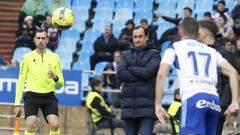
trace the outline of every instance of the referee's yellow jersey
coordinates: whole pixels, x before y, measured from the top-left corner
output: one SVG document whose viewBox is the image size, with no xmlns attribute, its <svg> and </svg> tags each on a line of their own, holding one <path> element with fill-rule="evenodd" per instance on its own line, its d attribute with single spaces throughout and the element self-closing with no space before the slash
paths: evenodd
<svg viewBox="0 0 240 135">
<path fill-rule="evenodd" d="M 58 55 L 47 50 L 46 51 L 43 55 L 38 54 L 35 49 L 34 51 L 28 53 L 24 55 L 22 60 L 21 65 L 19 72 L 19 76 L 16 88 L 15 99 L 15 106 L 21 105 L 20 104 L 24 87 L 24 83 L 26 80 L 26 91 L 29 91 L 37 93 L 44 93 L 55 92 L 55 86 L 57 85 L 61 87 L 63 86 L 64 82 L 62 71 L 62 69 Z M 51 78 L 48 77 L 48 72 L 51 70 L 58 77 L 58 81 L 56 82 Z"/>
</svg>

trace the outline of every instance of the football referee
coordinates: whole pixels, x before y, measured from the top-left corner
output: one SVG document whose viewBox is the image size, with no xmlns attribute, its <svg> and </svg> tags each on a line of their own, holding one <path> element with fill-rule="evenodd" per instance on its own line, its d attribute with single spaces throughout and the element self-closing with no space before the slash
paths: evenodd
<svg viewBox="0 0 240 135">
<path fill-rule="evenodd" d="M 15 102 L 15 106 L 14 110 L 15 112 L 15 116 L 17 117 L 21 116 L 21 109 L 20 104 L 22 97 L 22 93 L 24 88 L 24 84 L 26 81 L 26 92 L 23 97 L 24 101 L 24 108 L 26 123 L 26 127 L 24 135 L 34 135 L 35 128 L 37 121 L 38 110 L 41 109 L 42 112 L 46 121 L 50 127 L 50 135 L 60 135 L 59 122 L 58 105 L 58 101 L 55 95 L 55 86 L 57 85 L 61 87 L 63 86 L 64 82 L 60 60 L 58 56 L 50 51 L 45 48 L 48 42 L 47 32 L 40 30 L 35 33 L 34 41 L 36 45 L 36 50 L 30 52 L 24 55 L 20 68 L 18 81 L 16 89 Z"/>
</svg>

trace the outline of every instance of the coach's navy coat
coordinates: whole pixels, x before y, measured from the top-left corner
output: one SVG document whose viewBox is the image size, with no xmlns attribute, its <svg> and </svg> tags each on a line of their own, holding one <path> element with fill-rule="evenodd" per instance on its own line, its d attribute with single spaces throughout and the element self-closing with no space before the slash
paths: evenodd
<svg viewBox="0 0 240 135">
<path fill-rule="evenodd" d="M 160 60 L 160 56 L 159 51 L 152 49 L 151 45 L 147 45 L 146 47 L 142 48 L 136 48 L 132 47 L 128 50 L 123 52 L 122 59 L 117 68 L 117 76 L 119 80 L 123 83 L 121 95 L 122 99 L 121 100 L 121 115 L 122 119 L 133 118 L 141 118 L 139 117 L 148 118 L 156 118 L 155 113 L 154 101 L 155 99 L 155 86 L 157 73 L 159 68 Z"/>
</svg>

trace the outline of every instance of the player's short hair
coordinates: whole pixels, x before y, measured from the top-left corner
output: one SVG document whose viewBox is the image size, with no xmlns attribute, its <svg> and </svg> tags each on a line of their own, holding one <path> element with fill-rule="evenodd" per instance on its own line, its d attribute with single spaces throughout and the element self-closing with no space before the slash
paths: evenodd
<svg viewBox="0 0 240 135">
<path fill-rule="evenodd" d="M 201 28 L 204 28 L 208 30 L 209 32 L 209 36 L 213 37 L 211 38 L 215 38 L 215 37 L 218 33 L 218 28 L 217 24 L 213 21 L 207 20 L 202 20 L 204 21 L 200 21 L 199 24 Z"/>
<path fill-rule="evenodd" d="M 144 23 L 148 24 L 148 23 L 147 19 L 143 18 L 144 19 L 141 19 L 140 23 Z"/>
<path fill-rule="evenodd" d="M 141 27 L 144 31 L 145 36 L 148 36 L 149 34 L 147 29 L 145 29 L 141 26 L 137 26 L 133 29 L 136 30 L 141 29 Z"/>
<path fill-rule="evenodd" d="M 180 25 L 181 29 L 182 28 L 185 35 L 186 36 L 194 37 L 197 38 L 199 31 L 199 25 L 195 18 L 191 17 L 185 17 Z"/>
</svg>

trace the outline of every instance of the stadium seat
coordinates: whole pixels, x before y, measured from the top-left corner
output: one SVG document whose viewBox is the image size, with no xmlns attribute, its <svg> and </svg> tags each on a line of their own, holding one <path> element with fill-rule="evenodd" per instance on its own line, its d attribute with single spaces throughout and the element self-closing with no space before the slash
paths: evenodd
<svg viewBox="0 0 240 135">
<path fill-rule="evenodd" d="M 82 41 L 80 42 L 83 43 L 89 41 L 92 43 L 95 42 L 95 41 L 101 34 L 102 33 L 98 31 L 93 29 L 89 29 L 87 30 L 86 30 Z"/>
<path fill-rule="evenodd" d="M 134 1 L 132 0 L 117 0 L 116 3 L 116 9 L 115 7 L 116 10 L 124 8 L 126 8 L 132 11 L 133 11 L 134 3 Z"/>
<path fill-rule="evenodd" d="M 95 68 L 94 72 L 95 70 L 95 76 L 101 76 L 104 70 L 104 69 L 109 62 L 100 62 L 96 64 Z"/>
<path fill-rule="evenodd" d="M 79 56 L 79 60 L 73 64 L 73 65 L 72 69 L 75 70 L 90 70 L 90 63 L 89 58 L 82 59 L 84 58 L 80 57 Z"/>
<path fill-rule="evenodd" d="M 86 21 L 89 17 L 89 13 L 88 8 L 78 7 L 72 7 L 72 10 L 74 14 L 75 20 L 75 22 L 82 21 Z"/>
<path fill-rule="evenodd" d="M 93 22 L 98 22 L 100 20 L 112 21 L 113 17 L 113 9 L 107 8 L 100 8 L 95 10 L 95 15 L 92 21 Z"/>
<path fill-rule="evenodd" d="M 73 0 L 72 5 L 72 7 L 76 7 L 89 9 L 91 6 L 91 0 Z"/>
<path fill-rule="evenodd" d="M 137 26 L 138 24 L 139 26 L 141 19 L 145 18 L 143 19 L 147 19 L 148 23 L 151 24 L 153 20 L 153 18 L 152 11 L 140 11 L 136 12 L 134 20 L 134 22 Z"/>
<path fill-rule="evenodd" d="M 82 33 L 86 28 L 86 26 L 85 21 L 79 20 L 78 22 L 77 20 L 71 28 L 74 29 L 75 29 L 80 33 Z"/>
<path fill-rule="evenodd" d="M 162 14 L 166 14 L 167 11 L 167 13 L 170 12 L 175 14 L 176 10 L 176 0 L 164 0 L 164 2 L 160 2 L 159 5 L 158 10 L 157 8 L 157 12 L 161 13 Z"/>
<path fill-rule="evenodd" d="M 161 45 L 161 52 L 164 53 L 165 51 L 172 43 L 171 41 L 166 41 L 162 44 Z"/>
<path fill-rule="evenodd" d="M 23 47 L 18 47 L 20 48 L 16 48 L 15 52 L 14 50 L 13 58 L 11 59 L 17 60 L 20 65 L 22 58 L 24 55 L 25 54 L 33 50 L 29 49 L 31 48 Z"/>
<path fill-rule="evenodd" d="M 127 8 L 119 8 L 121 9 L 117 9 L 115 15 L 113 22 L 120 21 L 126 21 L 133 18 L 133 14 L 132 10 L 131 10 Z"/>
<path fill-rule="evenodd" d="M 102 33 L 105 31 L 106 26 L 111 26 L 111 21 L 107 20 L 97 20 L 99 21 L 95 21 L 93 24 L 93 25 L 92 29 L 96 30 Z"/>
<path fill-rule="evenodd" d="M 107 8 L 114 9 L 115 5 L 115 1 L 113 0 L 97 0 L 97 4 L 96 9 Z"/>
<path fill-rule="evenodd" d="M 167 95 L 164 95 L 162 102 L 163 105 L 170 105 L 174 98 L 175 97 L 171 94 Z"/>
<path fill-rule="evenodd" d="M 60 51 L 68 52 L 69 53 L 74 53 L 72 52 L 76 51 L 76 44 L 77 40 L 70 38 L 65 38 L 63 39 L 64 38 L 60 39 L 57 50 Z"/>
<path fill-rule="evenodd" d="M 90 56 L 95 52 L 93 47 L 93 43 L 92 43 L 89 41 L 85 42 L 84 41 L 81 51 L 78 53 L 84 52 L 86 56 L 84 57 L 89 56 Z"/>
<path fill-rule="evenodd" d="M 61 37 L 62 39 L 69 38 L 77 40 L 79 40 L 80 36 L 80 34 L 78 30 L 73 28 L 71 28 L 62 32 Z"/>
<path fill-rule="evenodd" d="M 123 21 L 119 20 L 113 23 L 113 31 L 116 32 L 116 31 L 121 32 L 121 31 L 125 26 L 126 21 Z"/>
<path fill-rule="evenodd" d="M 202 14 L 207 11 L 211 12 L 213 9 L 213 5 L 214 1 L 212 0 L 197 0 L 196 3 L 196 7 L 194 11 L 195 14 L 200 14 L 201 13 Z"/>
<path fill-rule="evenodd" d="M 153 9 L 153 2 L 151 0 L 147 1 L 148 0 L 141 0 L 143 1 L 139 0 L 140 1 L 135 3 L 134 12 L 143 11 L 152 11 Z"/>
<path fill-rule="evenodd" d="M 113 31 L 113 34 L 115 38 L 119 39 L 119 37 L 121 33 L 121 31 Z"/>
</svg>

